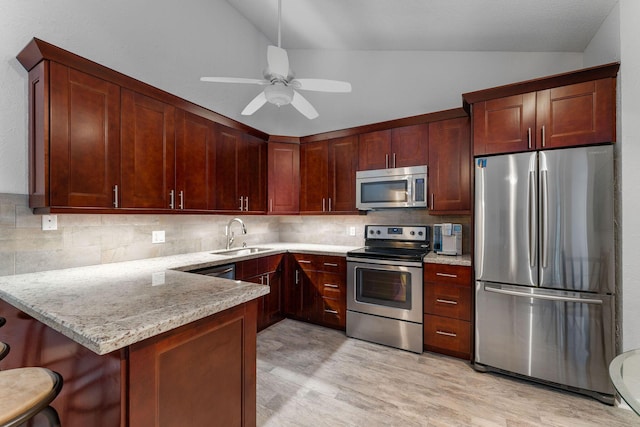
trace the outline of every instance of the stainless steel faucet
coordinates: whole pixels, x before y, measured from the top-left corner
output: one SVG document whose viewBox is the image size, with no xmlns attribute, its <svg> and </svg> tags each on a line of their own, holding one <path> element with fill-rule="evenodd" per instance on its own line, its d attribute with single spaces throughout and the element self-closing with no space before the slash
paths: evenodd
<svg viewBox="0 0 640 427">
<path fill-rule="evenodd" d="M 247 234 L 247 230 L 245 225 L 243 221 L 239 218 L 235 218 L 231 219 L 225 228 L 225 235 L 227 238 L 227 242 L 226 249 L 230 249 L 230 247 L 233 243 L 234 239 L 234 234 L 231 230 L 231 227 L 234 222 L 238 222 L 241 225 L 242 229 L 242 234 Z"/>
</svg>

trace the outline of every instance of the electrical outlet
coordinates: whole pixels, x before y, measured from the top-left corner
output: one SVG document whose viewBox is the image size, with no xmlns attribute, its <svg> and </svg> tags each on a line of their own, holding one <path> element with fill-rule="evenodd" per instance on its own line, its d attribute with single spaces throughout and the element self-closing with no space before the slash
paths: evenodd
<svg viewBox="0 0 640 427">
<path fill-rule="evenodd" d="M 152 231 L 152 243 L 164 243 L 165 241 L 165 231 L 163 230 L 161 231 Z"/>
<path fill-rule="evenodd" d="M 57 230 L 57 216 L 55 215 L 43 215 L 42 218 L 42 230 Z"/>
<path fill-rule="evenodd" d="M 356 234 L 356 227 L 354 226 L 350 226 L 349 229 L 349 235 L 351 236 L 355 236 Z"/>
</svg>

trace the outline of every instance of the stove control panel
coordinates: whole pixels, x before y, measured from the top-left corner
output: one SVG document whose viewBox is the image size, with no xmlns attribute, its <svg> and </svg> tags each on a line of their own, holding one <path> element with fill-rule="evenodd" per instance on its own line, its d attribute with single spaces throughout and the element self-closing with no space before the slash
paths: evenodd
<svg viewBox="0 0 640 427">
<path fill-rule="evenodd" d="M 390 240 L 415 241 L 429 241 L 429 226 L 399 226 L 377 225 L 365 225 L 365 239 Z"/>
</svg>

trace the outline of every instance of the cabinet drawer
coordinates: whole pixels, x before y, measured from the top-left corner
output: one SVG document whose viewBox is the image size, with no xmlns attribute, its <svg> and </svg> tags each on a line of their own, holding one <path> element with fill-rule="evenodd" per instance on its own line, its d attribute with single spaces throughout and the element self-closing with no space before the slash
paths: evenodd
<svg viewBox="0 0 640 427">
<path fill-rule="evenodd" d="M 292 255 L 299 266 L 302 270 L 309 271 L 314 271 L 318 270 L 319 265 L 321 262 L 321 257 L 316 255 L 308 254 L 301 254 L 297 253 Z"/>
<path fill-rule="evenodd" d="M 341 299 L 337 299 L 329 297 L 323 297 L 321 301 L 320 314 L 321 323 L 330 326 L 334 326 L 340 328 L 344 328 L 346 324 L 346 306 Z"/>
<path fill-rule="evenodd" d="M 434 282 L 446 284 L 454 284 L 458 285 L 471 286 L 471 267 L 465 266 L 442 264 L 438 264 L 426 263 L 424 271 L 424 282 Z"/>
<path fill-rule="evenodd" d="M 424 310 L 425 314 L 430 314 L 468 321 L 471 321 L 471 289 L 465 286 L 451 285 L 436 283 L 426 283 L 424 286 Z"/>
<path fill-rule="evenodd" d="M 346 271 L 346 258 L 342 257 L 332 256 L 322 256 L 319 264 L 318 269 L 321 271 L 345 275 Z"/>
<path fill-rule="evenodd" d="M 441 353 L 463 358 L 469 358 L 471 345 L 471 327 L 470 322 L 431 315 L 424 315 L 424 346 L 427 350 Z"/>
<path fill-rule="evenodd" d="M 341 275 L 323 272 L 318 272 L 316 276 L 316 283 L 318 288 L 323 295 L 328 292 L 333 293 L 338 292 L 345 293 L 346 289 L 345 278 Z"/>
</svg>

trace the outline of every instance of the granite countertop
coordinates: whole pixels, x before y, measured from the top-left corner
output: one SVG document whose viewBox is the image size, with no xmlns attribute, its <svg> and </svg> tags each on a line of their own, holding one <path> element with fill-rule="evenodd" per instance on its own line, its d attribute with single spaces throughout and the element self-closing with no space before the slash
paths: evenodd
<svg viewBox="0 0 640 427">
<path fill-rule="evenodd" d="M 465 266 L 472 266 L 472 258 L 470 254 L 464 254 L 460 256 L 442 255 L 436 254 L 435 252 L 431 252 L 425 257 L 424 261 L 425 263 L 442 264 L 456 265 Z"/>
<path fill-rule="evenodd" d="M 184 272 L 188 270 L 236 262 L 289 251 L 331 255 L 343 255 L 354 247 L 324 245 L 276 243 L 262 246 L 270 249 L 254 254 L 239 256 L 224 256 L 211 251 L 92 266 L 0 277 L 0 298 L 45 324 L 98 354 L 105 354 L 268 294 L 268 286 L 200 275 Z"/>
</svg>

